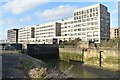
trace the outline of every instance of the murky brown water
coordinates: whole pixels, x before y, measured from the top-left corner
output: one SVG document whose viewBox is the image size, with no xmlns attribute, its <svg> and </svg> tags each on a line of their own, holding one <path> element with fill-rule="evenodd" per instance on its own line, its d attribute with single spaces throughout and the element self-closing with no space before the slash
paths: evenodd
<svg viewBox="0 0 120 80">
<path fill-rule="evenodd" d="M 43 61 L 46 62 L 47 66 L 53 68 L 57 67 L 55 68 L 58 69 L 63 72 L 66 71 L 68 72 L 66 73 L 70 75 L 74 78 L 99 78 L 102 76 L 99 76 L 94 73 L 89 72 L 85 70 L 82 64 L 83 63 L 77 62 L 72 62 L 74 61 L 70 62 L 66 62 L 57 60 L 47 60 Z M 68 69 L 72 66 L 73 66 L 69 71 Z"/>
</svg>

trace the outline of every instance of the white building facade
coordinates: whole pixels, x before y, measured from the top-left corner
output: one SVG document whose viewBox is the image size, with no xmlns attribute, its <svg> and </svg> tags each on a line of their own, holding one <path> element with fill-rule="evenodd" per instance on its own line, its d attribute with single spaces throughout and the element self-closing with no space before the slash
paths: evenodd
<svg viewBox="0 0 120 80">
<path fill-rule="evenodd" d="M 66 20 L 62 22 L 61 31 L 62 40 L 66 40 L 64 39 L 68 40 L 72 39 L 79 38 L 82 40 L 87 41 L 92 40 L 93 42 L 93 39 L 96 43 L 100 43 L 102 39 L 103 40 L 107 40 L 106 41 L 110 39 L 110 14 L 105 6 L 101 4 L 98 4 L 94 5 L 78 9 L 75 10 L 73 16 L 73 18 Z"/>
<path fill-rule="evenodd" d="M 33 44 L 35 43 L 40 44 L 44 44 L 44 43 L 48 44 L 52 44 L 54 40 L 52 39 L 57 39 L 57 41 L 58 43 L 61 39 L 62 41 L 69 40 L 74 40 L 75 38 L 79 38 L 84 41 L 88 41 L 91 40 L 97 42 L 95 43 L 100 43 L 102 39 L 103 40 L 108 41 L 110 38 L 110 13 L 108 11 L 107 7 L 101 4 L 96 4 L 94 5 L 78 9 L 76 9 L 73 13 L 73 17 L 66 20 L 64 20 L 52 22 L 47 23 L 33 26 L 29 27 L 27 27 L 19 29 L 18 34 L 18 42 L 21 43 L 28 43 Z"/>
<path fill-rule="evenodd" d="M 61 23 L 55 22 L 49 22 L 49 23 L 37 25 L 29 27 L 27 27 L 19 29 L 18 34 L 19 32 L 18 37 L 18 41 L 19 43 L 23 43 L 26 44 L 24 43 L 29 44 L 52 44 L 53 43 L 53 39 L 57 39 L 56 36 L 61 36 L 61 33 L 59 28 L 61 27 Z"/>
</svg>

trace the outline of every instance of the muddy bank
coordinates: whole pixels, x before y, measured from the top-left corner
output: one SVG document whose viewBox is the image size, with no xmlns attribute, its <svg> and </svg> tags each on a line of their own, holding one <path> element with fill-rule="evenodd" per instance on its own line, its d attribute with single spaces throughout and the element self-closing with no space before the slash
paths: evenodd
<svg viewBox="0 0 120 80">
<path fill-rule="evenodd" d="M 57 78 L 67 78 L 71 77 L 67 75 L 59 71 L 60 70 L 53 69 L 46 67 L 46 65 L 43 61 L 36 59 L 24 54 L 16 53 L 6 53 L 2 54 L 2 66 L 3 64 L 2 71 L 3 75 L 2 76 L 3 80 L 5 78 L 50 78 L 48 79 Z"/>
<path fill-rule="evenodd" d="M 93 66 L 93 65 L 84 64 L 83 66 L 85 70 L 96 74 L 102 76 L 104 77 L 102 78 L 119 78 L 119 73 L 120 71 L 116 71 L 107 69 L 102 67 Z"/>
</svg>

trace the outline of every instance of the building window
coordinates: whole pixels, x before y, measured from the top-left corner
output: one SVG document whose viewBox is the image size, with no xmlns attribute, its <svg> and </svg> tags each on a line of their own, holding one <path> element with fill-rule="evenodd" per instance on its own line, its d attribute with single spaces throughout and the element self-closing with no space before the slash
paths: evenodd
<svg viewBox="0 0 120 80">
<path fill-rule="evenodd" d="M 82 22 L 85 22 L 87 20 L 83 19 Z"/>
<path fill-rule="evenodd" d="M 79 28 L 78 31 L 81 31 L 81 28 Z"/>
<path fill-rule="evenodd" d="M 83 15 L 83 10 L 82 13 Z"/>
<path fill-rule="evenodd" d="M 90 19 L 87 19 L 87 21 L 90 21 Z"/>
<path fill-rule="evenodd" d="M 86 31 L 86 28 L 82 28 L 82 31 Z"/>
<path fill-rule="evenodd" d="M 89 10 L 87 10 L 87 13 L 89 13 Z"/>
<path fill-rule="evenodd" d="M 74 17 L 74 20 L 76 20 L 76 17 Z"/>
<path fill-rule="evenodd" d="M 96 12 L 96 16 L 98 16 L 98 12 Z"/>
<path fill-rule="evenodd" d="M 81 15 L 81 12 L 79 12 L 79 15 Z"/>
<path fill-rule="evenodd" d="M 98 42 L 100 40 L 97 38 L 92 39 L 96 42 Z"/>
<path fill-rule="evenodd" d="M 81 33 L 78 33 L 78 35 L 81 35 Z"/>
<path fill-rule="evenodd" d="M 90 12 L 92 12 L 92 9 L 90 9 Z"/>
<path fill-rule="evenodd" d="M 98 22 L 95 22 L 95 25 L 98 25 Z"/>
<path fill-rule="evenodd" d="M 76 13 L 74 13 L 74 16 L 76 16 Z"/>
<path fill-rule="evenodd" d="M 93 13 L 93 16 L 95 16 L 95 13 Z"/>
<path fill-rule="evenodd" d="M 78 22 L 81 22 L 81 20 L 78 20 Z"/>
<path fill-rule="evenodd" d="M 94 22 L 91 22 L 91 25 L 94 25 Z"/>
<path fill-rule="evenodd" d="M 90 17 L 92 17 L 92 14 L 90 14 Z"/>
<path fill-rule="evenodd" d="M 93 8 L 93 12 L 95 12 L 95 8 Z"/>
<path fill-rule="evenodd" d="M 98 11 L 98 7 L 96 7 L 96 11 Z"/>
<path fill-rule="evenodd" d="M 79 16 L 79 19 L 81 19 L 81 16 Z"/>
<path fill-rule="evenodd" d="M 77 29 L 74 29 L 74 31 L 77 31 Z"/>
</svg>

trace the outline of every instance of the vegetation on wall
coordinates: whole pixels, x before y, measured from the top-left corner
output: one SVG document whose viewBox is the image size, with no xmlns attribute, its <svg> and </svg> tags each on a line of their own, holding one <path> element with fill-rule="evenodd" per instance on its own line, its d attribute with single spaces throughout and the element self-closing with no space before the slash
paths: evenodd
<svg viewBox="0 0 120 80">
<path fill-rule="evenodd" d="M 77 61 L 82 61 L 82 53 L 70 52 L 60 52 L 59 55 L 60 55 L 60 59 L 66 61 L 72 60 Z"/>
<path fill-rule="evenodd" d="M 65 41 L 64 40 L 63 45 L 75 45 L 80 41 L 82 40 L 78 38 L 77 38 L 74 40 Z"/>
<path fill-rule="evenodd" d="M 99 45 L 99 47 L 112 47 L 110 48 L 115 47 L 117 47 L 117 44 L 120 39 L 112 39 L 108 41 L 109 42 L 101 41 L 101 43 Z"/>
</svg>

